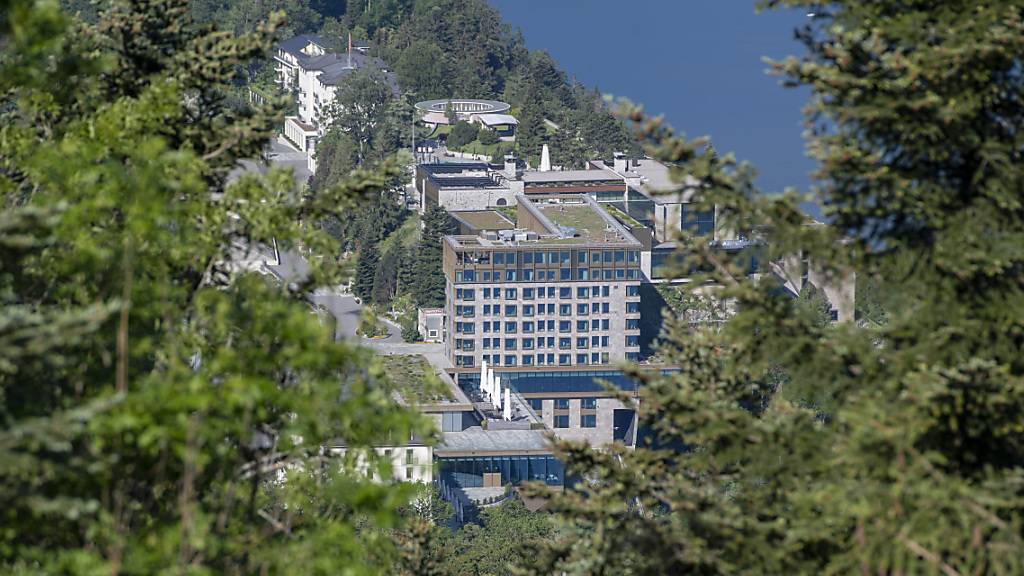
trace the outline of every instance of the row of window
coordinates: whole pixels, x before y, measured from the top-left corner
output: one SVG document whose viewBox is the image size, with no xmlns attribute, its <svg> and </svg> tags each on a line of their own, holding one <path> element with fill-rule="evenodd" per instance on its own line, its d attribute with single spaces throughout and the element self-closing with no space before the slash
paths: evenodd
<svg viewBox="0 0 1024 576">
<path fill-rule="evenodd" d="M 599 364 L 610 364 L 609 352 L 589 353 L 579 353 L 575 355 L 575 362 L 572 354 L 555 354 L 550 353 L 528 354 L 520 356 L 507 354 L 503 355 L 495 354 L 483 356 L 482 360 L 487 361 L 489 365 L 510 367 L 519 366 L 559 366 Z M 456 355 L 456 366 L 465 367 L 471 367 L 475 365 L 474 355 Z"/>
<path fill-rule="evenodd" d="M 581 410 L 593 410 L 597 408 L 597 398 L 591 397 L 580 398 Z M 555 398 L 553 401 L 553 406 L 555 410 L 569 410 L 569 398 Z M 544 398 L 529 398 L 528 402 L 532 409 L 539 413 L 542 411 Z"/>
<path fill-rule="evenodd" d="M 585 303 L 578 303 L 574 309 L 572 304 L 559 304 L 557 310 L 557 315 L 562 317 L 577 316 L 584 316 L 592 314 L 610 314 L 610 302 L 594 302 L 589 304 Z M 496 305 L 484 304 L 481 310 L 482 316 L 518 317 L 520 309 L 517 305 Z M 539 305 L 522 305 L 522 313 L 523 317 L 544 316 L 556 316 L 556 304 Z M 475 305 L 455 305 L 455 316 L 465 318 L 475 318 L 477 309 Z M 626 302 L 626 314 L 640 313 L 640 302 Z"/>
<path fill-rule="evenodd" d="M 517 305 L 496 305 L 485 304 L 482 308 L 482 316 L 518 317 L 520 309 Z M 575 315 L 604 314 L 610 314 L 610 303 L 576 303 Z M 556 304 L 539 305 L 527 304 L 522 306 L 521 310 L 524 317 L 531 317 L 537 315 L 556 316 Z M 570 316 L 574 314 L 572 304 L 560 304 L 557 309 L 557 316 Z M 456 314 L 465 317 L 467 313 L 464 307 L 456 306 Z"/>
<path fill-rule="evenodd" d="M 520 332 L 526 334 L 549 332 L 556 332 L 556 325 L 554 320 L 525 321 L 521 323 L 514 321 L 484 321 L 481 325 L 483 334 L 496 333 L 516 334 Z M 610 319 L 593 319 L 591 320 L 575 320 L 575 332 L 587 332 L 610 331 Z M 455 322 L 455 334 L 476 334 L 476 324 L 472 322 L 460 322 Z M 574 327 L 572 321 L 562 320 L 557 323 L 557 332 L 562 333 L 572 332 Z M 640 319 L 626 319 L 626 330 L 640 330 Z"/>
<path fill-rule="evenodd" d="M 605 365 L 610 363 L 609 353 L 601 352 L 588 355 L 584 353 L 575 354 L 575 363 L 572 354 L 557 354 L 557 364 L 555 354 L 522 354 L 520 365 L 518 356 L 507 354 L 503 356 L 498 354 L 483 355 L 482 360 L 487 361 L 492 366 L 504 366 L 509 367 L 520 366 L 542 366 Z M 455 365 L 459 367 L 474 367 L 476 361 L 474 355 L 455 355 Z M 625 360 L 631 362 L 639 361 L 639 352 L 625 352 Z"/>
<path fill-rule="evenodd" d="M 481 346 L 485 350 L 501 350 L 504 343 L 504 350 L 516 350 L 521 346 L 521 350 L 546 349 L 556 349 L 556 341 L 555 337 L 523 338 L 519 340 L 515 338 L 483 338 Z M 609 347 L 609 336 L 594 336 L 592 337 L 576 337 L 575 342 L 575 349 L 604 348 Z M 475 341 L 467 339 L 456 339 L 455 349 L 466 351 L 471 351 L 475 349 Z M 573 338 L 557 338 L 557 348 L 563 350 L 569 350 L 574 348 Z M 626 346 L 638 346 L 638 336 L 626 336 Z M 629 344 L 631 338 L 636 339 L 636 344 Z"/>
<path fill-rule="evenodd" d="M 456 270 L 455 275 L 455 282 L 459 283 L 482 282 L 541 282 L 546 281 L 631 280 L 640 280 L 640 270 L 636 268 L 596 269 L 579 268 L 575 270 L 567 268 L 557 270 L 541 270 L 525 269 L 521 270 L 509 269 L 502 271 L 484 271 L 480 273 L 473 270 Z"/>
<path fill-rule="evenodd" d="M 638 263 L 640 259 L 640 251 L 632 250 L 607 250 L 603 251 L 571 250 L 564 251 L 525 251 L 505 252 L 499 251 L 457 252 L 457 263 L 462 264 L 487 265 L 492 263 L 498 265 L 536 264 L 566 266 L 574 264 L 611 264 Z"/>
<path fill-rule="evenodd" d="M 467 301 L 474 301 L 479 289 L 483 300 L 500 300 L 504 294 L 504 300 L 518 300 L 519 289 L 515 288 L 485 287 L 481 289 L 469 288 L 456 288 L 456 300 Z M 573 287 L 528 287 L 522 288 L 522 300 L 546 299 L 556 299 L 556 293 L 559 299 L 571 299 L 573 294 Z M 592 297 L 610 297 L 610 285 L 581 286 L 575 287 L 576 299 L 586 299 Z M 637 283 L 626 287 L 626 297 L 638 297 L 640 288 Z"/>
</svg>

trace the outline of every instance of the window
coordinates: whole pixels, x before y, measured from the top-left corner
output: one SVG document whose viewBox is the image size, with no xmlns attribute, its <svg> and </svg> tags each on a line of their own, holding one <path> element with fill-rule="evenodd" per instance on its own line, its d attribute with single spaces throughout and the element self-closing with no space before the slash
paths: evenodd
<svg viewBox="0 0 1024 576">
<path fill-rule="evenodd" d="M 639 285 L 628 285 L 626 291 L 628 297 L 634 297 L 640 295 L 640 289 Z"/>
<path fill-rule="evenodd" d="M 534 288 L 524 288 L 523 291 L 523 299 L 526 300 L 533 300 L 535 291 Z"/>
<path fill-rule="evenodd" d="M 571 331 L 571 321 L 559 321 L 559 332 L 566 333 Z"/>
<path fill-rule="evenodd" d="M 631 263 L 635 263 L 639 261 L 639 251 L 627 251 L 627 261 Z"/>
<path fill-rule="evenodd" d="M 609 337 L 607 336 L 602 336 L 601 339 L 601 346 L 607 348 L 609 345 Z"/>
<path fill-rule="evenodd" d="M 600 303 L 595 302 L 591 304 L 591 312 L 595 314 L 599 313 L 600 309 Z"/>
<path fill-rule="evenodd" d="M 530 321 L 524 321 L 522 324 L 522 333 L 534 333 L 534 322 Z"/>
<path fill-rule="evenodd" d="M 591 364 L 595 364 L 599 363 L 599 354 L 597 353 L 592 353 L 591 356 Z"/>
<path fill-rule="evenodd" d="M 715 226 L 715 219 L 714 210 L 701 211 L 695 210 L 689 206 L 685 205 L 682 208 L 682 214 L 680 220 L 680 225 L 681 229 L 695 235 L 705 236 L 713 233 Z"/>
<path fill-rule="evenodd" d="M 601 261 L 601 252 L 597 251 L 592 251 L 590 254 L 591 262 L 594 263 L 600 263 Z"/>
<path fill-rule="evenodd" d="M 547 314 L 550 315 L 554 315 L 555 313 L 555 305 L 553 304 L 548 304 L 547 307 Z"/>
<path fill-rule="evenodd" d="M 607 285 L 603 285 L 602 288 L 602 296 L 605 297 L 609 297 L 610 293 L 610 287 Z"/>
<path fill-rule="evenodd" d="M 578 299 L 584 299 L 589 298 L 589 287 L 578 287 L 576 293 Z"/>
<path fill-rule="evenodd" d="M 484 288 L 483 291 L 483 299 L 490 299 L 491 297 L 491 289 L 489 288 Z"/>
<path fill-rule="evenodd" d="M 547 255 L 547 263 L 550 264 L 557 264 L 559 260 L 558 259 L 558 252 L 548 252 Z"/>
<path fill-rule="evenodd" d="M 625 279 L 626 274 L 625 273 L 625 269 L 620 268 L 616 268 L 618 269 L 615 269 L 615 277 L 618 281 L 619 280 Z"/>
<path fill-rule="evenodd" d="M 559 349 L 571 349 L 571 338 L 559 338 Z"/>
<path fill-rule="evenodd" d="M 580 422 L 580 426 L 583 428 L 596 428 L 597 424 L 596 415 L 592 414 L 581 415 Z"/>
<path fill-rule="evenodd" d="M 523 269 L 522 272 L 522 276 L 524 281 L 534 281 L 534 269 Z"/>
<path fill-rule="evenodd" d="M 513 305 L 505 305 L 505 316 L 510 317 L 517 317 L 517 306 Z"/>
<path fill-rule="evenodd" d="M 569 415 L 560 415 L 554 417 L 554 428 L 569 428 Z"/>
<path fill-rule="evenodd" d="M 602 323 L 602 330 L 605 331 L 609 330 L 609 319 L 605 319 L 601 321 Z"/>
<path fill-rule="evenodd" d="M 595 347 L 595 348 L 600 346 L 600 337 L 598 336 L 595 336 L 591 337 L 591 347 Z"/>
<path fill-rule="evenodd" d="M 634 347 L 639 346 L 639 336 L 631 335 L 625 337 L 625 345 L 628 347 Z"/>
<path fill-rule="evenodd" d="M 483 272 L 483 281 L 487 282 L 491 281 L 492 277 L 492 273 L 488 271 L 484 271 L 486 272 Z"/>
<path fill-rule="evenodd" d="M 589 344 L 589 339 L 586 337 L 577 337 L 576 345 L 577 349 L 587 349 Z"/>
<path fill-rule="evenodd" d="M 559 272 L 559 280 L 563 281 L 567 281 L 572 280 L 572 270 L 568 268 L 562 268 Z"/>
<path fill-rule="evenodd" d="M 513 270 L 509 269 L 511 270 L 506 270 L 505 279 L 507 281 L 511 282 L 516 281 L 517 277 L 516 276 L 516 270 Z"/>
<path fill-rule="evenodd" d="M 405 472 L 405 476 L 406 480 L 412 480 L 413 478 L 413 468 L 411 467 L 406 467 Z"/>
<path fill-rule="evenodd" d="M 505 322 L 504 330 L 506 334 L 515 334 L 517 331 L 517 322 Z"/>
<path fill-rule="evenodd" d="M 483 312 L 482 312 L 484 316 L 489 316 L 491 313 L 491 307 L 489 304 L 485 304 L 484 306 L 483 304 Z"/>
<path fill-rule="evenodd" d="M 570 365 L 571 361 L 571 355 L 569 354 L 559 354 L 559 365 Z M 550 354 L 549 357 L 551 356 Z"/>
<path fill-rule="evenodd" d="M 489 350 L 490 348 L 490 339 L 488 338 L 484 338 L 483 341 L 483 349 L 485 350 Z"/>
<path fill-rule="evenodd" d="M 471 367 L 474 365 L 474 356 L 464 356 L 460 355 L 456 357 L 456 366 Z"/>
<path fill-rule="evenodd" d="M 638 302 L 627 302 L 626 309 L 626 313 L 639 313 L 640 309 L 639 306 L 640 306 Z"/>
<path fill-rule="evenodd" d="M 576 328 L 577 332 L 588 332 L 589 326 L 588 321 L 584 320 L 579 320 L 576 324 Z"/>
<path fill-rule="evenodd" d="M 548 287 L 547 290 L 547 298 L 550 299 L 554 299 L 556 291 L 555 287 Z"/>
<path fill-rule="evenodd" d="M 581 353 L 576 355 L 576 360 L 577 364 L 587 364 L 588 357 L 586 353 Z"/>
<path fill-rule="evenodd" d="M 415 465 L 414 450 L 412 449 L 406 449 L 406 453 L 405 464 L 410 465 Z"/>
<path fill-rule="evenodd" d="M 505 300 L 517 300 L 517 289 L 513 288 L 505 289 Z"/>
<path fill-rule="evenodd" d="M 609 303 L 605 302 L 606 303 L 602 303 L 602 313 L 606 314 L 610 312 L 610 307 Z M 628 303 L 636 305 L 638 311 L 639 304 L 637 303 Z"/>
<path fill-rule="evenodd" d="M 636 330 L 640 328 L 640 319 L 626 319 L 626 330 Z"/>
<path fill-rule="evenodd" d="M 505 343 L 504 350 L 516 350 L 517 346 L 517 340 L 513 338 L 506 338 Z"/>
<path fill-rule="evenodd" d="M 529 398 L 527 400 L 529 405 L 533 410 L 537 411 L 541 411 L 543 406 L 543 398 Z M 540 355 L 541 358 L 544 355 Z"/>
<path fill-rule="evenodd" d="M 595 331 L 600 329 L 600 320 L 595 319 L 591 321 L 591 329 Z"/>
<path fill-rule="evenodd" d="M 522 342 L 523 343 L 522 348 L 524 350 L 532 350 L 534 347 L 534 339 L 532 338 L 524 338 Z"/>
<path fill-rule="evenodd" d="M 559 299 L 571 299 L 572 295 L 571 288 L 567 287 L 560 287 L 559 290 Z"/>
<path fill-rule="evenodd" d="M 561 265 L 566 265 L 566 266 L 571 264 L 571 252 L 565 251 L 560 253 L 560 261 L 559 259 Z"/>
<path fill-rule="evenodd" d="M 532 366 L 533 364 L 533 356 L 528 354 L 522 357 L 522 365 L 525 366 Z"/>
<path fill-rule="evenodd" d="M 547 331 L 550 332 L 554 332 L 555 328 L 555 322 L 554 320 L 551 320 L 547 321 Z"/>
<path fill-rule="evenodd" d="M 504 358 L 504 365 L 507 366 L 514 366 L 517 364 L 516 360 L 517 360 L 516 356 L 512 355 L 505 355 Z"/>
<path fill-rule="evenodd" d="M 569 400 L 565 398 L 554 399 L 554 408 L 557 410 L 569 410 Z"/>
<path fill-rule="evenodd" d="M 623 251 L 616 251 L 614 255 L 614 262 L 617 264 L 625 262 L 625 252 Z"/>
<path fill-rule="evenodd" d="M 611 269 L 604 269 L 603 272 L 603 279 L 606 280 L 613 280 L 614 278 L 614 271 Z"/>
<path fill-rule="evenodd" d="M 544 365 L 545 363 L 545 355 L 543 354 L 537 354 L 536 357 L 536 363 L 539 365 Z"/>
<path fill-rule="evenodd" d="M 581 401 L 581 409 L 589 410 L 593 410 L 597 408 L 597 398 L 582 398 Z"/>
<path fill-rule="evenodd" d="M 533 258 L 534 254 L 531 252 L 525 252 L 523 255 L 523 263 L 526 264 L 532 264 L 534 260 Z"/>
<path fill-rule="evenodd" d="M 524 305 L 523 308 L 523 316 L 531 317 L 534 316 L 534 305 Z"/>
<path fill-rule="evenodd" d="M 493 255 L 493 261 L 495 265 L 504 265 L 505 261 L 505 254 L 501 252 L 495 252 Z"/>
<path fill-rule="evenodd" d="M 572 309 L 571 304 L 563 304 L 559 306 L 559 316 L 570 316 L 572 313 Z"/>
<path fill-rule="evenodd" d="M 588 305 L 585 303 L 580 303 L 582 304 L 577 304 L 577 315 L 587 315 L 588 313 Z"/>
</svg>

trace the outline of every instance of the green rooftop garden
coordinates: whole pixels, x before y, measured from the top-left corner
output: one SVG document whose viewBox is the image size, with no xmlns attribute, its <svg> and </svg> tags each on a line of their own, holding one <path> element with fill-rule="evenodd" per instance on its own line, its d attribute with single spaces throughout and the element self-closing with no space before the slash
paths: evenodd
<svg viewBox="0 0 1024 576">
<path fill-rule="evenodd" d="M 410 403 L 421 404 L 427 404 L 453 400 L 445 384 L 439 379 L 434 370 L 422 355 L 387 355 L 379 357 L 385 373 L 405 400 Z"/>
</svg>

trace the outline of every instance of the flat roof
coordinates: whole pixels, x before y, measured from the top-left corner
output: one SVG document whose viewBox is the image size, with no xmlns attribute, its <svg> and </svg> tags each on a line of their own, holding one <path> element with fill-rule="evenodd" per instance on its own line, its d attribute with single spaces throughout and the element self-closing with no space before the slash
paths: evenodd
<svg viewBox="0 0 1024 576">
<path fill-rule="evenodd" d="M 377 355 L 387 376 L 396 387 L 403 403 L 419 406 L 467 405 L 471 407 L 471 402 L 465 394 L 446 373 L 436 370 L 423 355 L 415 354 Z"/>
<path fill-rule="evenodd" d="M 503 230 L 515 228 L 515 223 L 511 221 L 499 212 L 492 210 L 479 210 L 477 211 L 454 211 L 448 212 L 451 216 L 463 222 L 472 228 L 479 230 Z"/>
<path fill-rule="evenodd" d="M 528 184 L 535 184 L 549 182 L 555 182 L 559 183 L 570 182 L 604 182 L 611 181 L 624 183 L 623 178 L 612 171 L 598 169 L 596 170 L 572 170 L 550 171 L 530 171 L 522 173 L 522 180 Z"/>
<path fill-rule="evenodd" d="M 533 199 L 517 195 L 518 210 L 527 210 L 539 226 L 527 230 L 537 234 L 538 238 L 516 240 L 488 239 L 478 235 L 459 235 L 445 236 L 454 247 L 490 247 L 499 248 L 580 245 L 638 247 L 643 245 L 625 227 L 610 215 L 595 201 L 584 195 L 572 195 L 550 196 L 539 199 Z M 520 211 L 520 223 L 523 215 Z"/>
<path fill-rule="evenodd" d="M 671 167 L 659 161 L 647 158 L 636 160 L 630 160 L 623 176 L 628 179 L 640 179 L 640 184 L 636 188 L 658 204 L 666 204 L 685 203 L 690 201 L 693 194 L 693 189 L 700 184 L 693 176 L 686 175 L 682 183 L 676 182 L 671 175 Z M 605 169 L 613 170 L 607 163 L 601 162 Z"/>
<path fill-rule="evenodd" d="M 616 222 L 600 208 L 588 202 L 573 202 L 569 201 L 547 202 L 542 200 L 532 203 L 534 207 L 552 223 L 563 230 L 570 228 L 575 230 L 576 234 L 571 238 L 564 238 L 558 239 L 559 243 L 625 244 L 638 243 L 621 225 Z"/>
<path fill-rule="evenodd" d="M 447 99 L 438 99 L 422 101 L 415 104 L 416 109 L 425 112 L 446 112 L 450 102 L 457 111 L 464 114 L 473 113 L 502 113 L 511 109 L 510 105 L 504 102 L 494 100 L 465 98 L 451 98 Z"/>
<path fill-rule="evenodd" d="M 485 430 L 478 426 L 474 426 L 459 432 L 445 432 L 441 443 L 436 446 L 434 450 L 437 455 L 442 456 L 447 455 L 468 454 L 480 452 L 489 453 L 520 453 L 551 454 L 552 450 L 547 434 L 544 430 Z"/>
</svg>

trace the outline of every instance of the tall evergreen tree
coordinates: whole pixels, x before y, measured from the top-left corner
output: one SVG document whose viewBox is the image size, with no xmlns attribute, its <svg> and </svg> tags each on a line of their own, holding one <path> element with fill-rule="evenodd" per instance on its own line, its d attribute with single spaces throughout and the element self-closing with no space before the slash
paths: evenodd
<svg viewBox="0 0 1024 576">
<path fill-rule="evenodd" d="M 736 304 L 736 314 L 718 330 L 675 324 L 661 353 L 682 370 L 674 375 L 643 374 L 642 424 L 660 446 L 683 446 L 679 451 L 646 446 L 597 452 L 562 443 L 567 472 L 584 480 L 549 498 L 574 524 L 573 536 L 544 547 L 528 567 L 536 573 L 601 574 L 1021 574 L 1024 558 L 1019 552 L 1024 512 L 1019 490 L 1024 478 L 1024 357 L 1020 353 L 1024 331 L 1024 148 L 1020 145 L 1024 117 L 1024 2 L 813 1 L 781 0 L 769 4 L 798 7 L 817 15 L 799 35 L 810 55 L 775 64 L 791 84 L 810 86 L 811 152 L 819 162 L 818 193 L 831 226 L 806 226 L 796 198 L 757 194 L 751 170 L 696 143 L 678 140 L 659 122 L 630 111 L 652 155 L 677 166 L 672 173 L 698 179 L 697 205 L 717 208 L 726 228 L 759 232 L 768 261 L 803 252 L 836 281 L 852 271 L 874 278 L 888 321 L 881 326 L 822 325 L 815 313 L 780 295 L 776 283 L 745 278 L 741 261 L 711 246 L 683 237 L 695 260 Z"/>
<path fill-rule="evenodd" d="M 445 281 L 442 268 L 443 251 L 442 246 L 442 236 L 457 233 L 457 226 L 453 218 L 440 206 L 432 206 L 423 216 L 424 229 L 415 254 L 416 264 L 415 263 L 416 275 L 413 291 L 417 304 L 421 307 L 443 307 Z"/>
<path fill-rule="evenodd" d="M 376 276 L 378 263 L 380 259 L 378 251 L 378 246 L 375 242 L 374 244 L 364 244 L 359 250 L 353 287 L 354 294 L 363 300 L 368 303 L 372 301 L 374 290 L 374 280 Z"/>
</svg>

